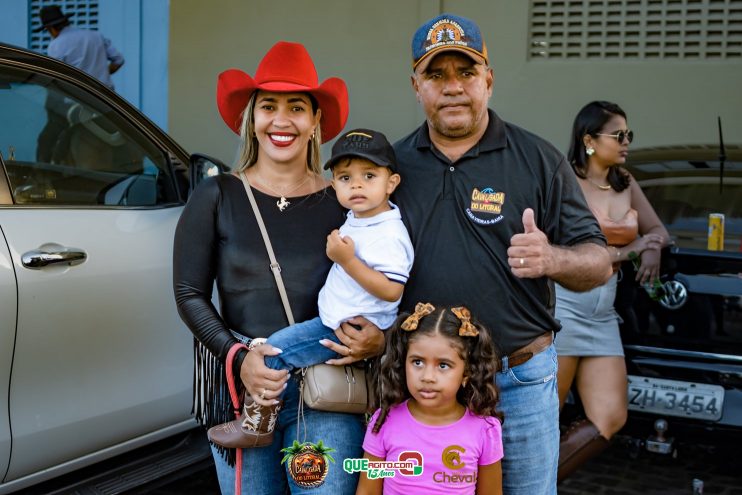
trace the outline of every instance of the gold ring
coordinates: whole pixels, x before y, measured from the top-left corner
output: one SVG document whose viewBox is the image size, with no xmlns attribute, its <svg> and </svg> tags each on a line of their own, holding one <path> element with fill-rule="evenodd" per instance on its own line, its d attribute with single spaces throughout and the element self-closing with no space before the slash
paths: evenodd
<svg viewBox="0 0 742 495">
<path fill-rule="evenodd" d="M 265 398 L 266 390 L 265 387 L 259 397 L 262 400 L 266 399 Z"/>
<path fill-rule="evenodd" d="M 349 356 L 353 354 L 353 352 L 352 348 L 348 347 L 348 354 Z"/>
<path fill-rule="evenodd" d="M 520 258 L 519 261 L 520 266 L 523 267 L 525 265 L 525 261 L 524 258 Z"/>
</svg>

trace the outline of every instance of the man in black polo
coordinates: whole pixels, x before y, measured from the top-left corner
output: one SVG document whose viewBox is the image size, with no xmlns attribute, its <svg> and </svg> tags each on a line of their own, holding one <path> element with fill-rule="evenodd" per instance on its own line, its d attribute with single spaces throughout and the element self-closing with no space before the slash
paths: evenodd
<svg viewBox="0 0 742 495">
<path fill-rule="evenodd" d="M 487 51 L 478 26 L 471 20 L 444 13 L 417 29 L 412 41 L 413 67 L 412 85 L 428 119 L 421 127 L 394 145 L 403 181 L 394 195 L 415 246 L 416 259 L 400 308 L 410 309 L 419 301 L 452 305 L 464 304 L 490 329 L 503 354 L 502 369 L 496 379 L 501 392 L 500 408 L 506 418 L 503 425 L 503 485 L 505 494 L 555 494 L 559 443 L 556 356 L 551 340 L 560 326 L 553 316 L 553 280 L 573 290 L 587 290 L 605 282 L 612 273 L 604 238 L 586 203 L 572 172 L 561 153 L 541 138 L 499 119 L 486 105 L 492 92 L 493 74 L 488 65 Z"/>
</svg>

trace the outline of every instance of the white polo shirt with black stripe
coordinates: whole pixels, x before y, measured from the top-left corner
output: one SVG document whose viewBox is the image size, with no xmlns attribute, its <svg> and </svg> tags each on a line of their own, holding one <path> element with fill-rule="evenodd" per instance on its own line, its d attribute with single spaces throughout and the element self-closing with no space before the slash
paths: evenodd
<svg viewBox="0 0 742 495">
<path fill-rule="evenodd" d="M 356 256 L 368 266 L 381 273 L 394 282 L 406 285 L 414 257 L 411 240 L 402 221 L 399 208 L 390 202 L 392 209 L 369 218 L 357 218 L 352 211 L 348 212 L 346 221 L 340 228 L 340 235 L 350 237 L 354 243 Z M 370 294 L 345 272 L 341 266 L 334 263 L 328 275 L 327 280 L 319 295 L 318 302 L 320 316 L 324 325 L 332 329 L 338 328 L 341 323 L 355 316 L 363 316 L 381 329 L 387 329 L 394 323 L 400 301 L 390 302 L 379 299 Z"/>
</svg>

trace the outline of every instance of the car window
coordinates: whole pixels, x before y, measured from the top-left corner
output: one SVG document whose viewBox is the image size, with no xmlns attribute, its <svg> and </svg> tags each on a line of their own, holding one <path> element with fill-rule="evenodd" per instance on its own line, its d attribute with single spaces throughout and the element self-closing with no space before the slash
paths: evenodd
<svg viewBox="0 0 742 495">
<path fill-rule="evenodd" d="M 16 68 L 0 67 L 0 151 L 3 155 L 14 203 L 18 205 L 153 206 L 178 202 L 166 155 L 147 138 L 109 105 L 72 84 L 41 74 Z"/>
<path fill-rule="evenodd" d="M 724 250 L 739 252 L 742 239 L 742 162 L 726 162 L 722 193 L 719 189 L 719 161 L 694 162 L 690 161 L 669 161 L 637 164 L 629 167 L 645 194 L 679 247 L 706 249 L 707 245 L 709 213 L 722 213 L 725 217 L 725 239 Z"/>
</svg>

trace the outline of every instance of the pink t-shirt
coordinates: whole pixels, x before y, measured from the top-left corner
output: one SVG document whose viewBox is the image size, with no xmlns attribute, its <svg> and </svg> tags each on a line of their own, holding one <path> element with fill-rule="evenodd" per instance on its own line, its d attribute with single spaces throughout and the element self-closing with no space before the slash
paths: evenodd
<svg viewBox="0 0 742 495">
<path fill-rule="evenodd" d="M 403 452 L 416 451 L 423 456 L 423 473 L 419 476 L 405 476 L 397 472 L 391 477 L 384 477 L 383 491 L 385 495 L 409 495 L 417 493 L 436 494 L 475 494 L 478 466 L 496 463 L 503 457 L 503 451 L 500 421 L 493 417 L 478 417 L 467 410 L 461 419 L 449 425 L 426 425 L 416 420 L 409 411 L 407 401 L 391 408 L 387 418 L 377 435 L 371 431 L 381 410 L 376 411 L 369 422 L 363 444 L 364 451 L 387 461 L 397 461 Z"/>
</svg>

